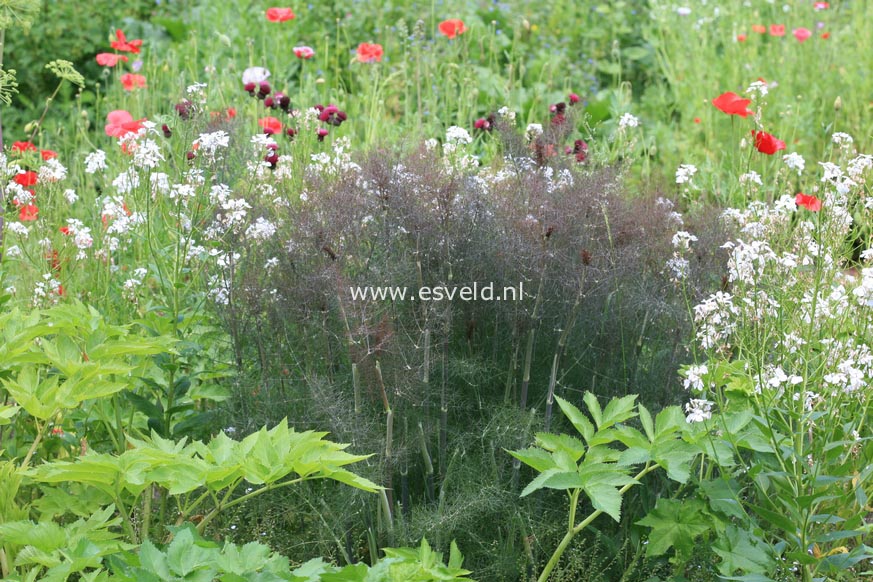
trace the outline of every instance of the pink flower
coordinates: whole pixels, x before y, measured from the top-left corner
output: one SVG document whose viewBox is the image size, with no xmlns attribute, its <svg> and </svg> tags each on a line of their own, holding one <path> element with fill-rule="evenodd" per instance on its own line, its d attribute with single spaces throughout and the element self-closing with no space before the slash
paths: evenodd
<svg viewBox="0 0 873 582">
<path fill-rule="evenodd" d="M 803 43 L 812 36 L 812 32 L 806 28 L 798 28 L 793 30 L 793 34 L 799 43 Z"/>
<path fill-rule="evenodd" d="M 129 133 L 134 133 L 139 131 L 142 127 L 142 123 L 146 119 L 133 120 L 133 116 L 128 112 L 123 110 L 114 110 L 107 115 L 107 123 L 105 127 L 105 133 L 110 136 L 119 138 Z"/>
<path fill-rule="evenodd" d="M 100 53 L 96 55 L 96 61 L 100 66 L 113 67 L 120 61 L 128 62 L 129 58 L 125 55 L 120 55 L 113 53 Z"/>
<path fill-rule="evenodd" d="M 266 18 L 272 22 L 283 22 L 292 20 L 296 17 L 291 8 L 281 8 L 273 7 L 266 10 Z"/>
<path fill-rule="evenodd" d="M 145 77 L 141 75 L 130 73 L 126 73 L 119 77 L 125 91 L 133 91 L 134 89 L 145 88 L 147 87 Z"/>
<path fill-rule="evenodd" d="M 308 46 L 298 46 L 293 49 L 295 56 L 300 59 L 311 59 L 315 54 L 315 50 Z"/>
</svg>

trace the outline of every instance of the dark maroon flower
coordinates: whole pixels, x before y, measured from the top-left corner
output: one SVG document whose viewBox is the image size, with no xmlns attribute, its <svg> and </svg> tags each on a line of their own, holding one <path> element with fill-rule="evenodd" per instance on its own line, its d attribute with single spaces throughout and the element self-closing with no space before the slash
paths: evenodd
<svg viewBox="0 0 873 582">
<path fill-rule="evenodd" d="M 347 119 L 346 113 L 340 110 L 334 105 L 329 105 L 323 108 L 319 116 L 319 120 L 330 125 L 339 126 Z"/>
<path fill-rule="evenodd" d="M 286 112 L 288 112 L 291 103 L 290 101 L 290 97 L 282 93 L 276 93 L 274 96 L 274 103 L 281 109 Z"/>
<path fill-rule="evenodd" d="M 483 118 L 478 118 L 474 123 L 474 128 L 478 130 L 485 131 L 491 131 L 491 123 L 487 119 Z"/>
<path fill-rule="evenodd" d="M 275 103 L 273 97 L 267 97 L 264 99 L 264 103 L 265 107 L 270 108 L 274 108 Z"/>
<path fill-rule="evenodd" d="M 277 151 L 278 149 L 278 144 L 274 143 L 267 144 L 267 149 L 271 151 Z"/>
<path fill-rule="evenodd" d="M 279 157 L 277 153 L 273 151 L 269 153 L 264 157 L 264 161 L 270 165 L 271 169 L 276 167 L 277 163 L 278 163 Z"/>
<path fill-rule="evenodd" d="M 244 84 L 244 89 L 253 96 L 254 96 L 255 91 L 256 87 L 256 83 L 251 82 Z"/>
<path fill-rule="evenodd" d="M 261 99 L 265 99 L 271 92 L 271 88 L 270 84 L 266 81 L 262 81 L 259 85 L 258 96 Z"/>
<path fill-rule="evenodd" d="M 186 99 L 179 103 L 175 105 L 175 109 L 181 119 L 186 120 L 190 119 L 193 113 L 194 109 L 194 104 Z"/>
<path fill-rule="evenodd" d="M 323 128 L 321 128 L 317 130 L 318 142 L 323 142 L 325 137 L 329 134 L 328 130 Z"/>
<path fill-rule="evenodd" d="M 570 103 L 570 105 L 574 105 L 578 103 L 580 99 L 579 95 L 575 93 L 570 93 L 568 97 L 568 99 Z"/>
<path fill-rule="evenodd" d="M 290 127 L 286 129 L 285 133 L 288 138 L 293 140 L 297 133 L 297 131 L 293 128 Z"/>
<path fill-rule="evenodd" d="M 166 137 L 164 138 L 168 138 L 172 137 L 172 132 L 168 125 L 163 123 L 162 127 L 163 135 Z"/>
<path fill-rule="evenodd" d="M 186 157 L 188 161 L 193 161 L 196 157 L 196 153 L 193 151 L 189 151 L 186 153 Z"/>
<path fill-rule="evenodd" d="M 570 154 L 575 155 L 577 162 L 583 162 L 587 159 L 588 147 L 587 143 L 581 139 L 577 139 L 574 143 L 574 147 L 567 153 Z"/>
<path fill-rule="evenodd" d="M 566 110 L 566 103 L 560 101 L 559 103 L 551 105 L 549 109 L 551 113 L 560 114 L 564 114 Z"/>
</svg>

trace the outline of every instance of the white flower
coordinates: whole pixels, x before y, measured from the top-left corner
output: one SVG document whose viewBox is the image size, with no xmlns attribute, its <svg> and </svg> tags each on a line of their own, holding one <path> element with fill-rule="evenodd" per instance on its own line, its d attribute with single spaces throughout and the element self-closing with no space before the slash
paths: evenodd
<svg viewBox="0 0 873 582">
<path fill-rule="evenodd" d="M 679 248 L 686 249 L 690 248 L 690 244 L 697 241 L 698 239 L 696 236 L 685 231 L 679 231 L 674 234 L 672 239 L 672 243 L 674 247 Z"/>
<path fill-rule="evenodd" d="M 832 140 L 834 144 L 839 145 L 849 145 L 853 143 L 853 138 L 849 134 L 842 132 L 837 132 L 832 135 Z"/>
<path fill-rule="evenodd" d="M 75 191 L 76 190 L 70 189 L 66 189 L 63 194 L 64 198 L 66 199 L 69 204 L 74 204 L 78 200 L 78 196 Z"/>
<path fill-rule="evenodd" d="M 229 133 L 220 130 L 215 132 L 201 134 L 195 142 L 200 145 L 200 151 L 212 159 L 217 151 L 222 148 L 227 148 L 229 144 Z"/>
<path fill-rule="evenodd" d="M 46 161 L 39 169 L 38 176 L 40 181 L 53 182 L 61 181 L 67 177 L 67 170 L 55 157 Z"/>
<path fill-rule="evenodd" d="M 699 422 L 710 419 L 712 415 L 712 402 L 702 399 L 692 399 L 685 405 L 686 417 L 686 421 L 689 423 Z"/>
<path fill-rule="evenodd" d="M 525 136 L 528 141 L 532 141 L 538 137 L 543 134 L 543 125 L 536 123 L 530 123 L 527 127 L 525 132 Z"/>
<path fill-rule="evenodd" d="M 640 123 L 639 119 L 635 116 L 629 113 L 624 113 L 619 120 L 618 128 L 621 130 L 628 128 L 638 127 Z"/>
<path fill-rule="evenodd" d="M 263 241 L 272 237 L 277 232 L 277 227 L 270 221 L 263 217 L 258 217 L 246 230 L 246 237 L 256 241 Z"/>
<path fill-rule="evenodd" d="M 702 392 L 705 388 L 703 378 L 709 371 L 707 365 L 703 364 L 699 365 L 692 365 L 687 368 L 684 373 L 685 377 L 683 384 L 685 389 Z"/>
<path fill-rule="evenodd" d="M 668 260 L 666 265 L 671 271 L 674 279 L 679 280 L 683 280 L 688 277 L 689 261 L 684 258 L 676 256 Z"/>
<path fill-rule="evenodd" d="M 752 170 L 739 176 L 739 182 L 742 184 L 749 182 L 759 185 L 763 185 L 761 177 L 757 172 Z"/>
<path fill-rule="evenodd" d="M 263 67 L 251 67 L 246 69 L 245 69 L 242 75 L 242 80 L 243 84 L 254 83 L 259 83 L 268 79 L 271 75 L 270 71 Z"/>
<path fill-rule="evenodd" d="M 747 94 L 751 94 L 753 95 L 757 93 L 760 97 L 765 97 L 768 93 L 768 86 L 766 82 L 760 81 L 754 81 L 749 86 L 746 91 Z"/>
<path fill-rule="evenodd" d="M 675 179 L 677 184 L 682 184 L 691 182 L 694 175 L 697 171 L 696 166 L 689 164 L 681 164 L 676 171 L 675 175 Z"/>
<path fill-rule="evenodd" d="M 89 174 L 93 174 L 99 171 L 103 171 L 107 168 L 106 161 L 106 153 L 99 149 L 87 155 L 85 159 L 85 171 Z"/>
<path fill-rule="evenodd" d="M 687 16 L 691 14 L 691 9 L 687 7 L 679 7 L 675 10 L 679 16 Z"/>
<path fill-rule="evenodd" d="M 500 117 L 509 121 L 510 122 L 514 122 L 517 114 L 508 107 L 509 106 L 505 106 L 500 108 L 497 112 Z"/>
<path fill-rule="evenodd" d="M 797 171 L 798 175 L 802 173 L 805 168 L 805 161 L 803 157 L 799 154 L 795 152 L 783 155 L 783 161 L 789 168 Z"/>
<path fill-rule="evenodd" d="M 448 143 L 463 144 L 467 144 L 472 143 L 473 139 L 467 130 L 458 126 L 451 126 L 446 131 L 446 140 Z"/>
</svg>

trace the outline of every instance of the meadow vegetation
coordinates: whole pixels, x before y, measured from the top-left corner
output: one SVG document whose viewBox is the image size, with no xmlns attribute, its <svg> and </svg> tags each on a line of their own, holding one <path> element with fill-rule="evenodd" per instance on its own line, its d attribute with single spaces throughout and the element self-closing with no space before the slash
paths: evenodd
<svg viewBox="0 0 873 582">
<path fill-rule="evenodd" d="M 865 579 L 873 574 L 869 542 L 873 463 L 870 400 L 873 277 L 869 189 L 873 35 L 862 25 L 873 17 L 870 2 L 624 0 L 610 3 L 356 0 L 277 6 L 250 0 L 74 3 L 0 0 L 0 578 L 7 580 L 427 581 L 431 580 L 800 581 Z M 455 289 L 473 285 L 524 290 L 508 300 L 417 300 L 359 294 L 361 289 Z"/>
</svg>

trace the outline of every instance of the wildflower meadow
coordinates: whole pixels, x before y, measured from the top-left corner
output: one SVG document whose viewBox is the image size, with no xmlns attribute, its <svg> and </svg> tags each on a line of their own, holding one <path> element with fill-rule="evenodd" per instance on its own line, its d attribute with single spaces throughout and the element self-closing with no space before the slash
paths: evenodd
<svg viewBox="0 0 873 582">
<path fill-rule="evenodd" d="M 867 180 L 873 170 L 873 2 L 792 0 L 436 1 L 344 0 L 276 5 L 258 0 L 0 1 L 0 580 L 21 581 L 425 582 L 430 581 L 800 582 L 873 580 L 873 277 L 873 198 Z"/>
</svg>

